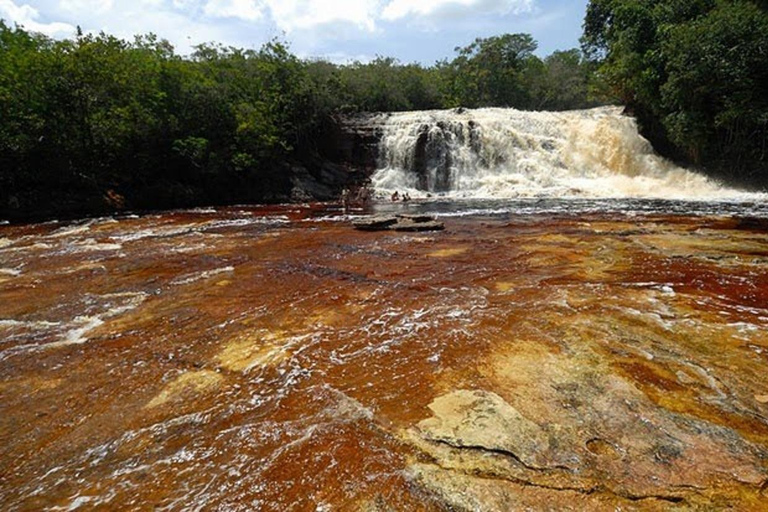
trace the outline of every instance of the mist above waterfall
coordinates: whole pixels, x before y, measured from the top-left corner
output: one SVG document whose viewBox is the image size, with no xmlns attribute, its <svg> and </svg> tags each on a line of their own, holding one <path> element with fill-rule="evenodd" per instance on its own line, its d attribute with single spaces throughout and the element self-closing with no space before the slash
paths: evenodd
<svg viewBox="0 0 768 512">
<path fill-rule="evenodd" d="M 378 193 L 407 192 L 414 197 L 488 198 L 567 197 L 590 198 L 649 198 L 691 200 L 724 200 L 748 198 L 756 195 L 728 188 L 703 175 L 678 167 L 654 153 L 650 143 L 639 134 L 635 120 L 622 114 L 620 107 L 603 107 L 589 110 L 562 112 L 526 112 L 509 109 L 492 109 L 414 112 L 390 114 L 384 122 L 384 133 L 381 141 L 379 168 L 371 180 Z"/>
</svg>

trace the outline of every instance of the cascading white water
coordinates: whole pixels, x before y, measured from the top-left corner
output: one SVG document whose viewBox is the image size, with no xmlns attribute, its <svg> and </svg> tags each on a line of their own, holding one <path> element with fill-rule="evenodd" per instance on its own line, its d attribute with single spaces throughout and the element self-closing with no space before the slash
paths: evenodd
<svg viewBox="0 0 768 512">
<path fill-rule="evenodd" d="M 380 167 L 371 180 L 378 193 L 408 192 L 413 197 L 436 195 L 457 198 L 483 198 L 569 197 L 592 198 L 649 198 L 691 200 L 721 200 L 750 198 L 756 195 L 724 187 L 704 176 L 678 167 L 655 154 L 649 142 L 639 134 L 634 118 L 622 115 L 620 107 L 603 107 L 589 110 L 566 112 L 524 112 L 511 109 L 487 109 L 456 111 L 429 111 L 391 114 L 385 119 L 380 151 Z"/>
</svg>

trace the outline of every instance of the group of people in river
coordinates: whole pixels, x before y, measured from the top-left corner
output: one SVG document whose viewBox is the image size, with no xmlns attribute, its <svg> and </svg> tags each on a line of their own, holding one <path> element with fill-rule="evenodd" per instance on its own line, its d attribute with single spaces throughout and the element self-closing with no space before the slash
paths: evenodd
<svg viewBox="0 0 768 512">
<path fill-rule="evenodd" d="M 363 186 L 354 191 L 345 187 L 343 190 L 341 196 L 342 203 L 345 213 L 348 213 L 354 204 L 355 205 L 364 208 L 367 206 L 370 200 L 370 188 Z"/>
<path fill-rule="evenodd" d="M 371 190 L 367 187 L 363 186 L 356 189 L 344 188 L 341 194 L 341 202 L 345 213 L 349 213 L 353 207 L 366 208 L 371 200 Z M 413 200 L 408 192 L 401 194 L 396 190 L 390 197 L 391 202 L 400 202 L 407 203 Z M 376 199 L 384 199 L 386 196 L 379 195 Z"/>
<path fill-rule="evenodd" d="M 403 202 L 409 202 L 412 200 L 411 199 L 410 195 L 406 192 L 402 194 L 402 197 L 399 193 L 399 191 L 395 191 L 391 196 L 391 201 L 394 202 L 402 201 Z"/>
</svg>

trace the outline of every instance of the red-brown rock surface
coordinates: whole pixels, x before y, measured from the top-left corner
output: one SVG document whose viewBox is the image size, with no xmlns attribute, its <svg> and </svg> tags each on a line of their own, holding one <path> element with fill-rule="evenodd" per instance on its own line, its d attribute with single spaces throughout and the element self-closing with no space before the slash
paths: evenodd
<svg viewBox="0 0 768 512">
<path fill-rule="evenodd" d="M 764 510 L 768 497 L 768 224 L 702 217 L 528 216 L 511 221 L 488 218 L 448 218 L 445 233 L 359 233 L 347 225 L 308 218 L 306 210 L 239 210 L 189 212 L 83 223 L 0 227 L 0 501 L 6 511 L 77 507 L 116 509 L 403 510 L 628 510 L 711 509 Z"/>
</svg>

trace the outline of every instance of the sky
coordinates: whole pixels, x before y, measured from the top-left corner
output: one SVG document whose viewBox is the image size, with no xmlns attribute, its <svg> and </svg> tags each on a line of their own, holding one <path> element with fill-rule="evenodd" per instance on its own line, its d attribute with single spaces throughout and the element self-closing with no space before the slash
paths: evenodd
<svg viewBox="0 0 768 512">
<path fill-rule="evenodd" d="M 531 33 L 539 43 L 539 54 L 543 56 L 555 50 L 577 47 L 587 0 L 0 0 L 0 17 L 10 24 L 16 23 L 30 31 L 41 32 L 56 38 L 72 37 L 78 25 L 86 32 L 105 32 L 129 40 L 135 35 L 152 32 L 174 44 L 178 53 L 187 54 L 195 44 L 213 41 L 242 48 L 257 48 L 274 37 L 288 42 L 294 54 L 307 58 L 324 58 L 335 62 L 368 61 L 378 55 L 397 58 L 401 61 L 428 64 L 454 55 L 454 47 L 467 45 L 475 38 L 517 32 Z"/>
</svg>

